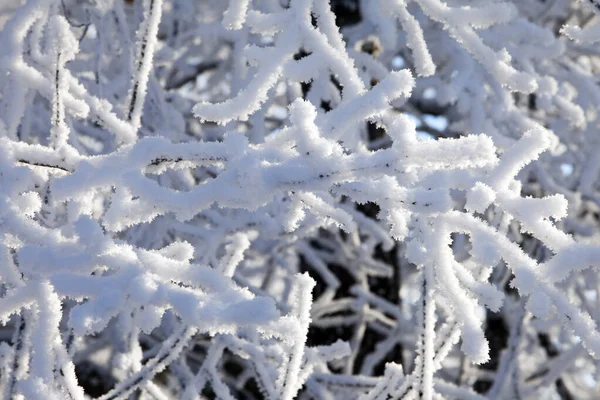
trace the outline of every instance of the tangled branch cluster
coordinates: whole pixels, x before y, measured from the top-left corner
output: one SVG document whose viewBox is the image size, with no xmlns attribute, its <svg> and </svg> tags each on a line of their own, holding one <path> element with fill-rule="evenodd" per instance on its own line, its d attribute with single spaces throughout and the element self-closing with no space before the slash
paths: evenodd
<svg viewBox="0 0 600 400">
<path fill-rule="evenodd" d="M 599 387 L 600 147 L 597 109 L 600 29 L 594 24 L 600 3 L 563 1 L 321 0 L 26 0 L 0 6 L 0 316 L 0 398 L 9 399 L 304 399 L 486 399 L 593 398 Z"/>
</svg>

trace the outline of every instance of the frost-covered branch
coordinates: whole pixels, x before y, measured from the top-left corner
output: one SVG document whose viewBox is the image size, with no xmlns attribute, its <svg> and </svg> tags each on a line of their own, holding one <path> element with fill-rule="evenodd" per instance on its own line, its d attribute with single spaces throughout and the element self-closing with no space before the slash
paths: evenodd
<svg viewBox="0 0 600 400">
<path fill-rule="evenodd" d="M 230 399 L 477 399 L 573 397 L 596 394 L 600 347 L 598 298 L 600 189 L 597 126 L 600 91 L 598 87 L 597 6 L 586 2 L 419 0 L 317 0 L 141 1 L 28 0 L 0 6 L 0 392 L 0 397 L 31 399 L 211 398 Z"/>
</svg>

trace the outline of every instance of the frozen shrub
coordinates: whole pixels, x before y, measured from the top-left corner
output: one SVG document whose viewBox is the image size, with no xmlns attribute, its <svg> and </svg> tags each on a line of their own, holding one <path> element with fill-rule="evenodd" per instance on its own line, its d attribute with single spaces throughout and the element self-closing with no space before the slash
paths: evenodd
<svg viewBox="0 0 600 400">
<path fill-rule="evenodd" d="M 328 0 L 14 0 L 0 6 L 0 316 L 3 325 L 0 349 L 0 398 L 9 399 L 198 399 L 488 399 L 589 398 L 600 389 L 599 282 L 600 145 L 597 114 L 600 28 L 591 23 L 600 7 L 595 1 Z"/>
</svg>

